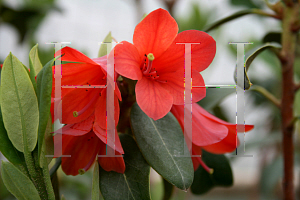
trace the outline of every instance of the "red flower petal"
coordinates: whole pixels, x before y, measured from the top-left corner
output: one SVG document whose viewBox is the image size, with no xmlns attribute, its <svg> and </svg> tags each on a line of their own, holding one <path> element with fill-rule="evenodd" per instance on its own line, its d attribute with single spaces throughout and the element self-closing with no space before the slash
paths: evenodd
<svg viewBox="0 0 300 200">
<path fill-rule="evenodd" d="M 172 16 L 166 10 L 158 9 L 148 14 L 136 27 L 133 36 L 133 42 L 136 47 L 140 53 L 142 57 L 144 54 L 153 53 L 155 57 L 159 57 L 170 45 L 176 36 L 178 32 L 178 26 L 176 22 Z"/>
<path fill-rule="evenodd" d="M 202 148 L 207 151 L 216 154 L 222 154 L 231 152 L 235 150 L 239 145 L 239 141 L 237 137 L 236 136 L 236 129 L 234 129 L 230 128 L 227 137 L 221 141 L 217 143 L 207 146 L 203 146 Z"/>
<path fill-rule="evenodd" d="M 61 49 L 62 58 L 60 59 L 63 61 L 77 62 L 84 63 L 88 63 L 94 65 L 99 65 L 96 63 L 91 59 L 79 51 L 73 48 L 69 47 L 65 47 Z"/>
<path fill-rule="evenodd" d="M 102 89 L 97 88 L 89 89 L 77 88 L 70 92 L 62 99 L 62 123 L 65 124 L 72 124 L 80 122 L 84 120 L 92 114 L 94 110 L 97 100 Z M 79 111 L 84 111 L 83 113 L 76 117 L 74 117 L 73 113 L 74 111 L 81 112 Z"/>
<path fill-rule="evenodd" d="M 95 114 L 95 120 L 102 129 L 106 129 L 107 128 L 106 121 L 107 120 L 106 117 L 106 89 L 104 89 L 101 94 L 101 96 L 98 100 L 97 105 L 96 103 Z M 114 104 L 115 126 L 117 126 L 119 118 L 120 111 L 118 97 L 117 99 L 117 95 L 114 95 Z"/>
<path fill-rule="evenodd" d="M 56 133 L 60 133 L 58 132 L 62 131 L 62 134 L 67 135 L 78 136 L 83 135 L 91 131 L 93 127 L 94 117 L 95 119 L 94 115 L 92 115 L 85 120 L 79 123 L 73 124 L 68 124 L 63 127 L 55 132 Z"/>
<path fill-rule="evenodd" d="M 125 171 L 125 163 L 123 158 L 119 152 L 115 151 L 115 155 L 121 156 L 119 157 L 98 157 L 98 161 L 101 167 L 106 171 L 114 171 L 120 173 L 124 173 Z M 99 152 L 97 153 L 100 155 L 106 155 L 106 145 L 103 143 L 101 143 Z"/>
<path fill-rule="evenodd" d="M 140 80 L 142 77 L 142 73 L 140 67 L 143 57 L 142 58 L 134 45 L 126 41 L 121 41 L 122 44 L 118 44 L 110 54 L 109 56 L 114 56 L 115 69 L 117 73 L 118 73 L 125 77 L 129 78 L 133 80 Z"/>
<path fill-rule="evenodd" d="M 205 117 L 199 112 L 198 107 L 200 107 L 198 104 L 194 103 L 193 106 L 192 121 L 193 119 L 192 126 L 192 138 L 189 139 L 192 139 L 192 144 L 199 146 L 204 146 L 216 143 L 220 141 L 226 137 L 228 133 L 228 128 L 224 125 L 220 124 Z M 184 106 L 182 105 L 173 105 L 171 112 L 173 113 L 173 114 L 177 119 L 181 126 L 182 130 L 184 130 Z"/>
<path fill-rule="evenodd" d="M 160 73 L 164 73 L 167 71 L 175 71 L 179 69 L 184 69 L 185 55 L 185 45 L 176 43 L 201 43 L 199 44 L 191 44 L 191 65 L 192 69 L 194 69 L 199 72 L 207 68 L 211 63 L 215 55 L 216 51 L 216 42 L 211 36 L 204 32 L 195 30 L 182 31 L 184 32 L 179 33 L 169 48 L 165 52 L 165 53 L 155 59 L 156 64 L 155 65 L 155 69 Z"/>
<path fill-rule="evenodd" d="M 169 73 L 159 74 L 160 80 L 167 80 L 167 83 L 160 85 L 163 87 L 170 92 L 170 93 L 173 97 L 173 104 L 178 105 L 183 105 L 184 103 L 184 93 L 185 89 L 184 84 L 184 72 L 185 71 L 182 70 L 171 73 Z M 197 87 L 192 88 L 192 102 L 197 102 L 204 98 L 206 93 L 206 91 L 205 87 L 201 88 L 199 87 Z M 203 79 L 200 73 L 195 70 L 192 70 L 192 82 L 193 86 L 205 86 L 204 80 Z"/>
<path fill-rule="evenodd" d="M 101 143 L 100 141 L 93 132 L 89 132 L 89 133 L 82 136 L 73 136 L 63 135 L 63 155 L 71 155 L 71 157 L 62 157 L 62 168 L 64 172 L 68 175 L 72 175 L 74 176 L 79 174 L 78 170 L 83 169 L 86 167 L 85 171 L 87 171 L 95 160 L 97 154 L 99 150 L 99 144 Z"/>
<path fill-rule="evenodd" d="M 98 122 L 94 122 L 94 124 L 93 128 L 94 132 L 98 137 L 100 140 L 106 144 L 107 144 L 107 134 L 106 130 L 101 128 L 97 123 Z M 117 130 L 115 130 L 115 150 L 122 154 L 124 154 L 124 153 L 121 143 L 119 139 L 119 137 L 117 133 Z"/>
<path fill-rule="evenodd" d="M 172 106 L 173 102 L 173 98 L 171 94 L 165 89 L 161 86 L 161 84 L 155 81 L 150 80 L 147 78 L 142 78 L 141 80 L 137 82 L 135 92 L 136 90 L 136 99 L 138 104 L 143 111 L 150 117 L 155 120 L 159 119 L 165 116 L 170 110 Z"/>
<path fill-rule="evenodd" d="M 202 155 L 202 151 L 201 147 L 194 145 L 192 147 L 192 155 L 196 156 L 194 155 L 196 155 L 200 157 Z M 195 171 L 197 170 L 200 164 L 197 157 L 192 157 L 192 159 L 194 170 Z"/>
</svg>

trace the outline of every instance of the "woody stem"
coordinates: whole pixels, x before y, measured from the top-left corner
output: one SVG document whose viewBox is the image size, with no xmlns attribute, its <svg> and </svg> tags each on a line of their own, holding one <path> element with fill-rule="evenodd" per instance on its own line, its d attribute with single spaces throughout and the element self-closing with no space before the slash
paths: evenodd
<svg viewBox="0 0 300 200">
<path fill-rule="evenodd" d="M 294 89 L 293 74 L 294 76 L 293 68 L 295 56 L 296 46 L 295 47 L 297 35 L 292 26 L 299 17 L 299 4 L 295 4 L 291 6 L 291 0 L 287 0 L 284 2 L 288 5 L 284 7 L 283 19 L 282 48 L 281 55 L 280 59 L 282 67 L 282 90 L 281 111 L 282 129 L 283 139 L 282 143 L 283 147 L 284 167 L 283 191 L 285 200 L 293 200 L 295 197 L 293 181 L 294 181 L 294 147 L 293 136 L 294 124 L 291 125 L 291 121 L 293 120 L 293 106 L 295 90 Z"/>
</svg>

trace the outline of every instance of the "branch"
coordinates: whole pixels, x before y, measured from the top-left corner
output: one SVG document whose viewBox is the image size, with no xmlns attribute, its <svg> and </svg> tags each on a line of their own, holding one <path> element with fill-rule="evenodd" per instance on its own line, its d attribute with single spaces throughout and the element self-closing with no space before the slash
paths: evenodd
<svg viewBox="0 0 300 200">
<path fill-rule="evenodd" d="M 253 85 L 251 88 L 251 90 L 255 91 L 259 93 L 269 100 L 270 101 L 276 106 L 279 108 L 281 108 L 281 103 L 279 99 L 278 99 L 272 94 L 264 88 L 260 86 L 256 85 Z"/>
</svg>

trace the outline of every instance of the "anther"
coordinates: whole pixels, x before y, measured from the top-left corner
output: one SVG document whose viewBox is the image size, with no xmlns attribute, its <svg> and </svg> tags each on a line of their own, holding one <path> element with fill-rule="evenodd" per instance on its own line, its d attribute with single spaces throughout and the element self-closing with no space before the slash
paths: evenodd
<svg viewBox="0 0 300 200">
<path fill-rule="evenodd" d="M 82 175 L 85 173 L 85 170 L 83 169 L 79 169 L 78 172 L 81 176 Z"/>
<path fill-rule="evenodd" d="M 210 174 L 213 174 L 214 173 L 214 169 L 208 167 L 203 161 L 200 157 L 197 157 L 197 161 L 198 160 L 200 164 L 204 169 L 205 170 Z"/>
<path fill-rule="evenodd" d="M 77 111 L 74 111 L 73 114 L 74 117 L 78 117 L 78 115 L 79 115 Z"/>
<path fill-rule="evenodd" d="M 146 69 L 146 70 L 142 73 L 146 75 L 147 74 L 151 71 L 152 65 L 152 63 L 154 59 L 154 55 L 151 53 L 150 52 L 147 56 L 148 60 L 148 65 Z"/>
<path fill-rule="evenodd" d="M 147 56 L 147 57 L 149 61 L 153 61 L 155 57 L 154 56 L 152 53 L 149 53 Z"/>
</svg>

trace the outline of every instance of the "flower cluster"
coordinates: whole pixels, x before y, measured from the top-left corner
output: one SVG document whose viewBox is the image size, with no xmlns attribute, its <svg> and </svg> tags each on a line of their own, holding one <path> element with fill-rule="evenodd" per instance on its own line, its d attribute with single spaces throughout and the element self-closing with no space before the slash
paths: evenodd
<svg viewBox="0 0 300 200">
<path fill-rule="evenodd" d="M 205 86 L 204 81 L 200 73 L 209 66 L 215 56 L 216 44 L 213 38 L 204 32 L 193 30 L 185 31 L 178 33 L 178 26 L 176 22 L 166 10 L 158 9 L 149 14 L 136 26 L 133 37 L 133 43 L 123 41 L 114 48 L 109 55 L 94 59 L 90 59 L 78 51 L 69 47 L 62 48 L 62 60 L 69 62 L 62 65 L 62 85 L 68 86 L 77 85 L 105 85 L 107 80 L 107 58 L 114 57 L 115 67 L 117 74 L 132 80 L 136 80 L 135 91 L 136 102 L 144 113 L 154 120 L 162 119 L 170 110 L 183 128 L 184 123 L 183 112 L 185 84 L 184 74 L 185 66 L 185 47 L 182 43 L 196 43 L 200 45 L 192 45 L 191 65 L 193 86 Z M 62 168 L 66 174 L 75 175 L 88 170 L 96 159 L 97 155 L 104 155 L 106 151 L 107 138 L 106 125 L 106 88 L 63 88 L 61 100 L 53 99 L 52 114 L 59 111 L 53 109 L 54 101 L 59 101 L 62 112 L 62 119 L 61 123 L 66 124 L 62 129 L 62 153 L 72 158 L 62 157 Z M 213 116 L 195 103 L 205 97 L 205 87 L 192 87 L 193 113 L 193 130 L 192 134 L 193 154 L 201 155 L 201 148 L 216 154 L 221 154 L 233 151 L 239 145 L 236 136 L 236 125 L 225 122 Z M 125 164 L 122 157 L 99 157 L 98 162 L 104 170 L 125 173 Z M 116 125 L 118 124 L 120 109 L 121 94 L 116 83 L 115 90 L 114 114 Z M 115 151 L 116 155 L 124 154 L 117 132 L 115 132 Z M 195 171 L 200 164 L 205 167 L 200 158 L 192 157 Z M 252 130 L 253 126 L 246 125 L 246 131 Z M 54 99 L 55 82 L 54 78 L 52 95 Z"/>
</svg>

